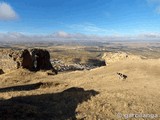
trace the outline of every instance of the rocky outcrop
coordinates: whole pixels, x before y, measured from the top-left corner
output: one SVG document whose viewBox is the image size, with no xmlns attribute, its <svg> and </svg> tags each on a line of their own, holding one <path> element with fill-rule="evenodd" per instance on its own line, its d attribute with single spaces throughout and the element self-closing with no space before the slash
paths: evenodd
<svg viewBox="0 0 160 120">
<path fill-rule="evenodd" d="M 115 53 L 107 52 L 109 53 L 104 53 L 104 56 L 103 54 L 102 59 L 104 59 L 106 64 L 107 65 L 117 62 L 124 60 L 140 60 L 141 58 L 141 57 L 129 54 L 123 52 L 119 52 Z"/>
<path fill-rule="evenodd" d="M 25 49 L 23 50 L 6 50 L 2 51 L 0 57 L 1 55 L 0 62 L 0 68 L 7 72 L 7 71 L 20 68 L 25 68 L 27 69 L 36 71 L 41 70 L 51 70 L 57 74 L 57 71 L 53 68 L 51 63 L 50 60 L 50 55 L 48 51 L 47 50 L 39 49 L 33 49 L 29 51 L 30 50 Z"/>
</svg>

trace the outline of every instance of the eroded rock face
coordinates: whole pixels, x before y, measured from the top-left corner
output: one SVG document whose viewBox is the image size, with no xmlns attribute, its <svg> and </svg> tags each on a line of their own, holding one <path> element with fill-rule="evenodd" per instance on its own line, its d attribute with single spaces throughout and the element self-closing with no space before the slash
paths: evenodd
<svg viewBox="0 0 160 120">
<path fill-rule="evenodd" d="M 7 50 L 7 51 L 5 50 L 1 52 L 0 57 L 1 57 L 0 60 L 0 68 L 7 72 L 7 71 L 20 68 L 25 68 L 31 70 L 37 71 L 38 70 L 51 70 L 55 72 L 57 75 L 57 71 L 53 68 L 51 63 L 50 60 L 50 55 L 48 51 L 47 50 L 39 49 L 33 49 L 29 51 L 30 50 L 25 49 L 23 50 Z"/>
</svg>

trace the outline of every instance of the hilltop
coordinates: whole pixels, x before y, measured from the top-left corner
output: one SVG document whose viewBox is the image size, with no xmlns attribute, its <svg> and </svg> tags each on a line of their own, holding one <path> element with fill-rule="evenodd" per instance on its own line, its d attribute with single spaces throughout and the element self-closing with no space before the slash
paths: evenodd
<svg viewBox="0 0 160 120">
<path fill-rule="evenodd" d="M 142 113 L 145 114 L 156 114 L 160 113 L 160 104 L 159 100 L 160 94 L 159 92 L 160 90 L 159 86 L 160 82 L 160 59 L 142 59 L 141 56 L 133 55 L 134 56 L 138 56 L 133 59 L 129 59 L 117 60 L 107 66 L 103 66 L 101 67 L 89 70 L 68 72 L 63 73 L 63 72 L 57 75 L 49 75 L 42 71 L 36 72 L 36 73 L 28 71 L 24 69 L 20 69 L 13 71 L 7 73 L 0 76 L 1 81 L 0 85 L 1 111 L 1 118 L 9 118 L 14 119 L 18 118 L 25 119 L 29 119 L 33 118 L 42 119 L 48 117 L 48 119 L 52 118 L 67 119 L 84 119 L 88 120 L 97 119 L 112 119 L 117 120 L 121 117 L 128 117 L 126 116 L 118 116 L 121 112 L 121 115 Z M 127 79 L 119 79 L 117 72 L 127 75 Z M 155 117 L 153 115 L 149 117 Z M 111 54 L 114 56 L 116 54 Z"/>
</svg>

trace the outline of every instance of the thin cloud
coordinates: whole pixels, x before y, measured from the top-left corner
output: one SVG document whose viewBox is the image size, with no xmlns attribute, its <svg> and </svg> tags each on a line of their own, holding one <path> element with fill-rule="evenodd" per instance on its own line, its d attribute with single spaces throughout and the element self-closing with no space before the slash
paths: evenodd
<svg viewBox="0 0 160 120">
<path fill-rule="evenodd" d="M 158 14 L 160 14 L 160 0 L 147 0 L 148 4 L 153 5 L 154 5 L 155 9 L 155 12 Z"/>
<path fill-rule="evenodd" d="M 156 9 L 156 11 L 159 15 L 160 13 L 160 7 L 159 5 Z"/>
<path fill-rule="evenodd" d="M 0 20 L 13 20 L 18 18 L 18 16 L 16 12 L 14 10 L 9 4 L 4 2 L 0 2 Z"/>
<path fill-rule="evenodd" d="M 152 3 L 160 3 L 160 0 L 147 0 L 147 2 Z"/>
<path fill-rule="evenodd" d="M 61 38 L 65 38 L 70 37 L 70 34 L 63 31 L 58 31 L 60 32 L 53 33 L 53 36 L 56 36 Z"/>
<path fill-rule="evenodd" d="M 102 28 L 90 23 L 85 23 L 83 24 L 77 24 L 69 25 L 68 27 L 73 30 L 76 31 L 78 31 L 79 33 L 79 31 L 83 33 L 97 34 L 101 34 L 114 33 L 114 31 L 113 30 L 109 30 L 104 28 Z"/>
</svg>

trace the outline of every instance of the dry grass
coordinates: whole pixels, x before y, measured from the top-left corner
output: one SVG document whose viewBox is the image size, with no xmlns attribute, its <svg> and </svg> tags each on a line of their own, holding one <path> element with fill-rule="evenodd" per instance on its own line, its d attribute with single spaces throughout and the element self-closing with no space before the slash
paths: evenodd
<svg viewBox="0 0 160 120">
<path fill-rule="evenodd" d="M 152 59 L 150 60 L 138 60 L 122 61 L 111 65 L 107 67 L 102 67 L 98 68 L 88 71 L 79 71 L 64 73 L 57 75 L 53 76 L 49 76 L 42 71 L 34 73 L 24 70 L 13 71 L 9 73 L 0 76 L 1 81 L 0 85 L 1 89 L 9 87 L 20 86 L 23 88 L 28 84 L 33 89 L 27 90 L 22 89 L 6 91 L 4 90 L 0 92 L 0 98 L 2 99 L 0 102 L 1 106 L 1 118 L 6 119 L 61 119 L 84 119 L 88 120 L 99 119 L 109 120 L 111 119 L 118 120 L 117 113 L 128 114 L 132 113 L 135 114 L 139 113 L 148 114 L 160 114 L 160 104 L 159 100 L 160 94 L 159 92 L 160 90 L 159 86 L 160 82 L 160 60 L 156 59 Z M 124 73 L 129 77 L 125 80 L 120 80 L 116 74 L 118 72 Z M 41 83 L 39 87 L 34 88 L 33 85 L 40 82 Z M 140 119 L 144 119 L 146 118 L 138 118 Z"/>
</svg>

